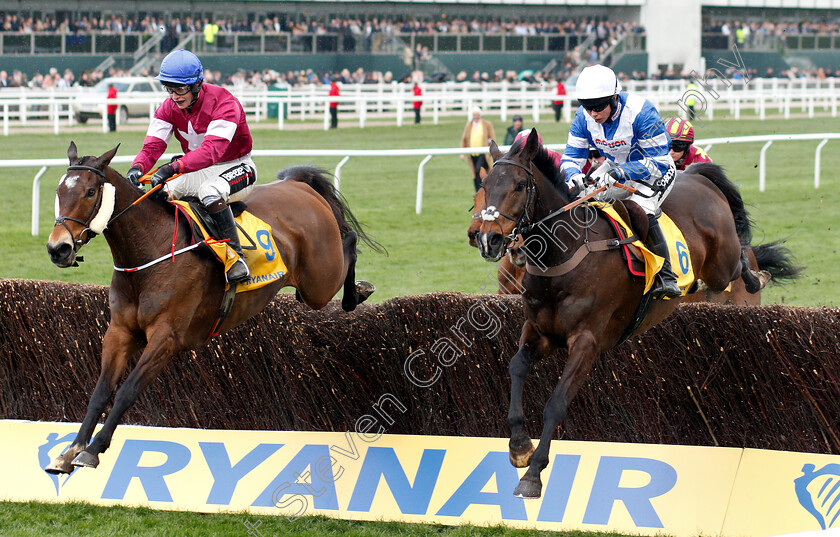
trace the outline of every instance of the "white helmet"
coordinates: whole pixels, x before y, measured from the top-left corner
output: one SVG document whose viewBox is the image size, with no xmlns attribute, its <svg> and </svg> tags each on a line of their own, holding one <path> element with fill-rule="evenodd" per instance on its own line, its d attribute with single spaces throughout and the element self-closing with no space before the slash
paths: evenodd
<svg viewBox="0 0 840 537">
<path fill-rule="evenodd" d="M 578 78 L 576 84 L 575 92 L 578 100 L 582 100 L 601 99 L 614 96 L 622 90 L 621 85 L 613 71 L 608 67 L 598 64 L 584 68 Z"/>
</svg>

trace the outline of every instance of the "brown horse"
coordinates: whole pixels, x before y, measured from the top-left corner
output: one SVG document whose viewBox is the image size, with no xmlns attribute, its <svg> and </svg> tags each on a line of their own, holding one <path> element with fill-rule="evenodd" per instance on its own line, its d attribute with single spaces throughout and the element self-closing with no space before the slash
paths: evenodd
<svg viewBox="0 0 840 537">
<path fill-rule="evenodd" d="M 781 245 L 781 240 L 752 246 L 744 251 L 751 271 L 758 273 L 762 279 L 770 275 L 769 283 L 782 284 L 798 278 L 801 274 L 803 267 L 796 266 L 789 249 Z M 753 294 L 747 292 L 743 279 L 737 279 L 730 284 L 728 289 L 721 292 L 713 291 L 700 281 L 697 289 L 689 293 L 682 299 L 682 303 L 693 303 L 704 302 L 727 305 L 756 306 L 761 305 L 761 289 Z M 521 294 L 524 288 L 522 282 L 525 276 L 525 252 L 513 243 L 508 249 L 507 254 L 499 261 L 498 278 L 499 285 L 498 294 Z M 474 195 L 474 214 L 467 231 L 469 245 L 478 248 L 476 239 L 481 223 L 481 211 L 486 208 L 486 198 L 483 186 Z"/>
<path fill-rule="evenodd" d="M 548 465 L 550 443 L 569 406 L 599 356 L 624 340 L 628 335 L 644 332 L 673 312 L 681 300 L 654 300 L 640 325 L 630 326 L 644 295 L 644 279 L 630 274 L 618 250 L 588 251 L 593 239 L 611 239 L 615 235 L 604 214 L 582 205 L 573 210 L 561 210 L 572 201 L 562 175 L 540 145 L 535 129 L 523 143 L 517 143 L 503 156 L 494 142 L 489 148 L 496 164 L 485 180 L 487 202 L 477 239 L 483 258 L 500 260 L 510 240 L 520 233 L 528 244 L 528 271 L 524 279 L 523 301 L 526 317 L 517 352 L 510 361 L 511 395 L 508 421 L 511 428 L 510 459 L 516 467 L 530 466 L 513 493 L 518 497 L 535 498 L 541 495 L 541 472 Z M 713 291 L 723 291 L 730 282 L 743 277 L 748 291 L 755 292 L 761 287 L 758 278 L 750 271 L 742 250 L 750 243 L 750 225 L 737 189 L 715 164 L 692 165 L 679 179 L 662 207 L 683 232 L 695 274 Z M 568 347 L 568 356 L 561 378 L 544 408 L 542 433 L 536 450 L 523 428 L 522 389 L 530 364 L 551 355 L 559 348 Z M 571 267 L 563 275 L 543 276 L 532 274 L 545 267 Z"/>
<path fill-rule="evenodd" d="M 177 353 L 203 346 L 218 315 L 224 292 L 223 264 L 197 249 L 136 272 L 114 271 L 109 296 L 111 319 L 102 344 L 101 372 L 79 431 L 72 445 L 45 469 L 51 473 L 70 473 L 78 466 L 97 467 L 100 454 L 109 447 L 114 430 L 128 408 Z M 369 283 L 355 281 L 356 244 L 359 237 L 377 251 L 380 247 L 368 238 L 321 170 L 304 166 L 287 169 L 277 175 L 282 180 L 256 187 L 246 201 L 248 210 L 271 226 L 273 237 L 289 272 L 265 287 L 237 294 L 231 309 L 219 331 L 227 331 L 260 312 L 283 286 L 296 287 L 299 299 L 316 310 L 325 306 L 340 289 L 344 288 L 343 309 L 352 310 L 373 291 Z M 46 247 L 53 262 L 61 268 L 75 265 L 77 251 L 103 229 L 116 267 L 138 267 L 169 253 L 177 227 L 171 203 L 149 199 L 132 208 L 142 193 L 109 166 L 117 147 L 96 158 L 78 157 L 75 143 L 68 148 L 70 166 L 57 187 L 57 220 Z M 137 364 L 120 387 L 103 427 L 89 445 L 91 435 L 130 359 L 142 349 Z M 175 238 L 175 250 L 190 245 L 189 226 L 182 222 Z"/>
</svg>

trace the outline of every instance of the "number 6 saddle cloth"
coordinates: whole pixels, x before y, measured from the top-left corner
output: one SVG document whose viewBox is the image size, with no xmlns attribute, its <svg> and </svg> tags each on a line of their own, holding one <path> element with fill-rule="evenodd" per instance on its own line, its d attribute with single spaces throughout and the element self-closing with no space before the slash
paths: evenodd
<svg viewBox="0 0 840 537">
<path fill-rule="evenodd" d="M 238 284 L 236 293 L 257 289 L 281 278 L 287 273 L 287 269 L 280 255 L 268 224 L 247 211 L 237 211 L 232 204 L 244 257 L 250 272 L 250 279 Z M 171 202 L 176 208 L 189 221 L 195 235 L 202 238 L 218 260 L 224 264 L 226 271 L 235 263 L 239 256 L 224 242 L 218 241 L 208 230 L 208 225 L 202 216 L 203 208 L 197 204 L 193 205 L 189 201 L 175 200 Z"/>
<path fill-rule="evenodd" d="M 677 278 L 677 284 L 685 296 L 695 280 L 692 264 L 686 241 L 682 232 L 668 215 L 663 212 L 658 220 L 668 244 L 672 269 Z M 628 244 L 622 246 L 623 253 L 628 262 L 628 268 L 634 275 L 646 277 L 645 293 L 649 290 L 653 282 L 653 278 L 662 266 L 662 258 L 651 252 L 642 242 L 637 240 L 629 245 L 636 248 L 628 248 Z M 607 215 L 621 239 L 632 236 L 633 232 L 630 226 L 612 206 L 604 203 L 591 204 Z"/>
</svg>

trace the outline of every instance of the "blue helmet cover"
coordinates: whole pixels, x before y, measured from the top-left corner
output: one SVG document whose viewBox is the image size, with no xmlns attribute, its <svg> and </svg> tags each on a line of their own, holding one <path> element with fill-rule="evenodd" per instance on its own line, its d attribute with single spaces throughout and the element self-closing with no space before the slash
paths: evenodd
<svg viewBox="0 0 840 537">
<path fill-rule="evenodd" d="M 197 56 L 191 52 L 184 49 L 180 49 L 170 53 L 165 57 L 161 63 L 159 75 L 154 78 L 164 83 L 182 85 L 190 85 L 200 80 L 204 80 L 203 71 L 203 65 Z"/>
</svg>

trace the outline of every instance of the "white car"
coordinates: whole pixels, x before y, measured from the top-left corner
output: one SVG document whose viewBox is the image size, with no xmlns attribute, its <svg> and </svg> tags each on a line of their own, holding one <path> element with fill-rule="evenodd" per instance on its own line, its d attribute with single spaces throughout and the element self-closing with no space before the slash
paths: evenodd
<svg viewBox="0 0 840 537">
<path fill-rule="evenodd" d="M 122 124 L 126 122 L 129 117 L 149 117 L 149 102 L 153 100 L 155 108 L 160 105 L 166 95 L 159 82 L 147 77 L 114 77 L 103 79 L 87 92 L 79 96 L 74 103 L 73 107 L 76 120 L 80 123 L 85 123 L 91 118 L 102 118 L 102 105 L 107 95 L 109 85 L 113 84 L 117 90 L 117 98 L 126 97 L 138 97 L 137 102 L 125 103 L 120 104 L 118 110 L 118 121 Z"/>
</svg>

